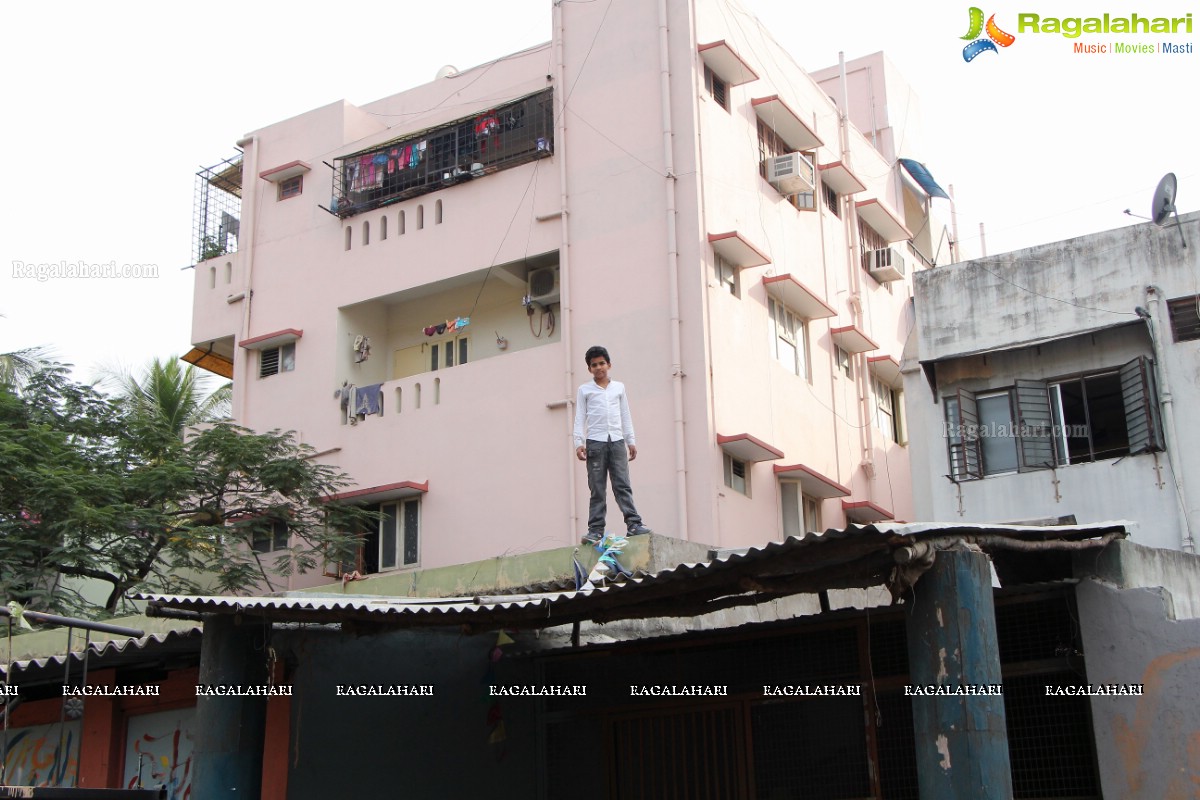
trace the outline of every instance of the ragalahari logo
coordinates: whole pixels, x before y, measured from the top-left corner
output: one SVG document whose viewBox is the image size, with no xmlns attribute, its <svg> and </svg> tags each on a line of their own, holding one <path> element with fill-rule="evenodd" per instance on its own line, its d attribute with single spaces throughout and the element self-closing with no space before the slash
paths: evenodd
<svg viewBox="0 0 1200 800">
<path fill-rule="evenodd" d="M 982 53 L 987 51 L 998 52 L 997 45 L 1001 47 L 1009 47 L 1015 40 L 1014 36 L 1002 30 L 995 24 L 995 14 L 988 18 L 985 26 L 983 11 L 977 7 L 971 7 L 969 11 L 970 25 L 968 33 L 960 38 L 973 41 L 964 47 L 963 56 L 965 61 L 969 62 Z M 988 38 L 980 38 L 981 33 L 986 32 Z"/>
</svg>

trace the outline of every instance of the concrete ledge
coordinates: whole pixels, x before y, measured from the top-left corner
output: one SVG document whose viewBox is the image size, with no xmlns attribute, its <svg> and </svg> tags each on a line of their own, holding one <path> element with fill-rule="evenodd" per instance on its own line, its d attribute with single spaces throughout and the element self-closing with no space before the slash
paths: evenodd
<svg viewBox="0 0 1200 800">
<path fill-rule="evenodd" d="M 1099 552 L 1082 552 L 1074 555 L 1072 565 L 1074 576 L 1082 580 L 1091 578 L 1125 589 L 1160 587 L 1166 591 L 1167 610 L 1172 619 L 1182 620 L 1200 617 L 1200 556 L 1139 545 L 1128 540 L 1116 540 Z"/>
<path fill-rule="evenodd" d="M 348 595 L 365 595 L 432 598 L 500 594 L 523 591 L 549 591 L 574 588 L 574 557 L 588 571 L 594 566 L 600 554 L 594 548 L 578 545 L 529 553 L 506 555 L 473 562 L 436 568 L 396 571 L 374 575 L 342 585 L 337 583 L 307 588 L 298 593 L 328 594 L 343 591 Z M 653 534 L 630 538 L 620 557 L 621 564 L 635 573 L 653 573 L 685 563 L 708 561 L 709 546 Z"/>
</svg>

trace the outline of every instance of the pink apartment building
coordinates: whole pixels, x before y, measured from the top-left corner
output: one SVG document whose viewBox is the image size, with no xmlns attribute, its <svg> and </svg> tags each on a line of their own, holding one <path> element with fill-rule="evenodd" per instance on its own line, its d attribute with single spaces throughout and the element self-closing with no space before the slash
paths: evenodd
<svg viewBox="0 0 1200 800">
<path fill-rule="evenodd" d="M 912 272 L 931 266 L 943 227 L 929 219 L 931 180 L 910 177 L 893 143 L 917 141 L 895 127 L 918 116 L 888 105 L 912 96 L 881 53 L 809 76 L 760 26 L 719 0 L 661 0 L 657 2 L 553 5 L 553 41 L 462 72 L 445 67 L 434 81 L 360 107 L 341 100 L 255 131 L 238 142 L 240 154 L 199 175 L 192 361 L 233 377 L 235 421 L 254 429 L 289 428 L 357 481 L 353 496 L 386 514 L 355 566 L 368 573 L 436 566 L 575 544 L 587 526 L 587 484 L 571 441 L 575 389 L 589 376 L 582 355 L 591 344 L 605 344 L 630 396 L 640 455 L 630 468 L 637 507 L 656 533 L 727 549 L 760 544 L 804 531 L 913 516 L 898 363 L 911 319 Z M 310 574 L 291 579 L 293 589 L 329 580 Z M 624 530 L 610 501 L 609 529 Z"/>
</svg>

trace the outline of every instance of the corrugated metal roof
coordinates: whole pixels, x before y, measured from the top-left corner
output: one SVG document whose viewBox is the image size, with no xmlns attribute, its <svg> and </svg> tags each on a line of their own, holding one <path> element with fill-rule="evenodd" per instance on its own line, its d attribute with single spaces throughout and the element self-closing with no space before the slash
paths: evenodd
<svg viewBox="0 0 1200 800">
<path fill-rule="evenodd" d="M 401 627 L 465 626 L 468 630 L 501 627 L 548 627 L 586 620 L 598 621 L 663 616 L 692 616 L 793 594 L 845 588 L 864 588 L 888 583 L 897 564 L 894 551 L 924 541 L 940 548 L 959 541 L 974 543 L 989 552 L 1043 548 L 1063 550 L 1103 546 L 1110 539 L 1127 535 L 1127 522 L 1053 527 L 946 523 L 876 524 L 809 534 L 739 551 L 724 551 L 708 562 L 682 564 L 655 574 L 582 591 L 560 591 L 499 597 L 387 598 L 339 594 L 266 597 L 147 595 L 149 616 L 161 607 L 208 613 L 237 614 L 279 621 L 322 623 L 358 622 Z"/>
<path fill-rule="evenodd" d="M 199 653 L 203 627 L 195 626 L 184 630 L 174 630 L 161 634 L 152 634 L 144 637 L 90 642 L 86 648 L 89 671 L 125 665 L 178 655 Z M 47 657 L 13 661 L 11 674 L 13 683 L 26 685 L 47 679 L 60 680 L 68 660 L 66 653 Z M 83 665 L 85 649 L 72 650 L 69 655 L 71 672 L 75 673 Z M 7 675 L 8 664 L 0 664 L 0 675 Z"/>
</svg>

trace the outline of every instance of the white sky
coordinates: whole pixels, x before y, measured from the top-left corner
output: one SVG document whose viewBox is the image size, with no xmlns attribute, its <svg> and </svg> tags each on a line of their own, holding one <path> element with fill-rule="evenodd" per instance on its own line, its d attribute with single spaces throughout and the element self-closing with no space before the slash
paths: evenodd
<svg viewBox="0 0 1200 800">
<path fill-rule="evenodd" d="M 342 98 L 362 104 L 430 80 L 443 63 L 465 68 L 550 39 L 551 0 L 357 3 L 325 6 L 211 0 L 194 9 L 164 3 L 126 2 L 117 6 L 73 1 L 55 3 L 9 3 L 0 14 L 0 99 L 7 120 L 0 132 L 7 158 L 0 205 L 0 352 L 44 344 L 88 378 L 97 364 L 143 365 L 150 357 L 182 354 L 189 346 L 192 282 L 191 249 L 194 173 L 233 153 L 233 143 L 246 132 Z M 1055 34 L 1019 34 L 1017 12 L 1059 17 L 1138 14 L 1148 17 L 1183 16 L 1197 7 L 1191 0 L 1148 0 L 1144 3 L 1044 0 L 980 7 L 1018 40 L 1009 48 L 963 62 L 970 1 L 909 4 L 871 0 L 811 3 L 794 0 L 742 0 L 807 70 L 836 64 L 839 49 L 851 58 L 884 49 L 920 97 L 925 133 L 922 159 L 942 185 L 954 184 L 963 241 L 976 238 L 982 220 L 989 254 L 1131 224 L 1123 209 L 1148 216 L 1152 192 L 1164 172 L 1177 173 L 1181 213 L 1200 207 L 1200 148 L 1195 131 L 1200 55 L 1073 55 L 1072 42 L 1188 42 L 1200 50 L 1198 34 L 1084 36 L 1074 41 Z M 14 264 L 65 262 L 158 265 L 157 279 L 38 280 L 14 275 Z"/>
</svg>

